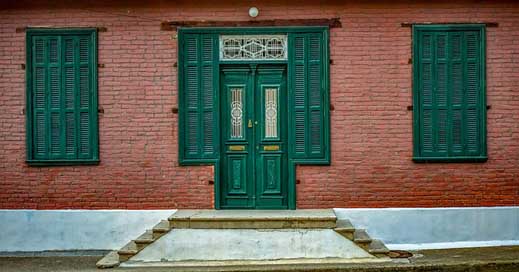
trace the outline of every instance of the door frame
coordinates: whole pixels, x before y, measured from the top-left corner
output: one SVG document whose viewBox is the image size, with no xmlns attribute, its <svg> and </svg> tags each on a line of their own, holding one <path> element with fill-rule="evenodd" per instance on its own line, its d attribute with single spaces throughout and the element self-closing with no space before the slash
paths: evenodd
<svg viewBox="0 0 519 272">
<path fill-rule="evenodd" d="M 330 64 L 329 49 L 330 44 L 329 39 L 329 26 L 324 25 L 322 26 L 291 26 L 243 27 L 178 27 L 177 32 L 177 36 L 181 42 L 183 34 L 201 34 L 224 35 L 238 34 L 242 35 L 253 34 L 299 34 L 320 32 L 323 36 L 323 63 Z M 182 165 L 206 165 L 213 166 L 214 182 L 214 205 L 215 209 L 221 209 L 220 188 L 221 165 L 220 154 L 218 154 L 217 159 L 185 159 L 181 151 L 184 145 L 183 128 L 184 124 L 182 118 L 179 118 L 179 163 Z M 296 210 L 296 169 L 297 165 L 329 165 L 331 160 L 330 155 L 330 147 L 328 144 L 326 154 L 324 158 L 316 159 L 300 159 L 291 157 L 290 152 L 288 154 L 288 178 L 287 191 L 288 209 L 292 210 Z M 327 115 L 329 108 L 329 91 L 330 87 L 329 65 L 324 65 L 324 99 L 327 110 L 325 112 Z M 290 66 L 289 59 L 280 61 L 267 61 L 259 60 L 253 62 L 259 64 L 287 64 L 287 95 L 291 94 L 290 77 L 292 73 Z M 215 79 L 220 83 L 219 73 L 221 64 L 236 64 L 243 63 L 243 61 L 217 61 L 218 73 L 215 73 Z M 329 113 L 325 118 L 327 125 L 325 126 L 324 137 L 328 142 L 330 141 L 329 120 Z M 179 63 L 183 58 L 183 53 L 179 45 L 177 52 Z M 179 74 L 183 74 L 183 66 L 178 64 Z M 182 90 L 183 86 L 182 80 L 178 80 L 179 87 L 178 90 Z M 217 107 L 220 108 L 221 101 L 215 97 L 215 103 L 218 103 Z M 179 91 L 179 102 L 183 97 L 183 93 Z M 220 93 L 220 84 L 217 84 L 217 93 Z M 288 55 L 294 54 L 289 46 Z M 215 41 L 215 48 L 219 48 L 218 41 Z M 288 137 L 288 145 L 292 145 L 290 137 Z M 290 107 L 288 110 L 288 116 L 290 116 Z M 220 143 L 220 139 L 218 139 L 218 146 Z"/>
</svg>

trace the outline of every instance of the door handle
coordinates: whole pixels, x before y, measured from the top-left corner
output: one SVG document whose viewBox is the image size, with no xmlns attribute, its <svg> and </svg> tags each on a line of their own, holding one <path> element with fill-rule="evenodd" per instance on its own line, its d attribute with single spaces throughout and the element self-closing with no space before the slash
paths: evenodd
<svg viewBox="0 0 519 272">
<path fill-rule="evenodd" d="M 253 126 L 252 121 L 250 118 L 248 121 L 248 128 L 252 128 Z"/>
</svg>

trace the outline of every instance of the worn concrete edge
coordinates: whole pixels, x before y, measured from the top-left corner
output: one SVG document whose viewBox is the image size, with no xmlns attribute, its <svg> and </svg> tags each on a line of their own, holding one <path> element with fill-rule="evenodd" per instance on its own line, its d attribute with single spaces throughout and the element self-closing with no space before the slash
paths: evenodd
<svg viewBox="0 0 519 272">
<path fill-rule="evenodd" d="M 503 246 L 519 246 L 519 240 L 494 240 L 492 241 L 466 241 L 452 242 L 432 243 L 410 244 L 386 244 L 386 247 L 391 250 L 406 250 L 413 251 L 435 249 L 443 249 L 466 248 L 488 247 Z"/>
<path fill-rule="evenodd" d="M 307 258 L 300 258 L 298 259 L 288 259 L 266 260 L 236 260 L 214 261 L 182 261 L 160 262 L 127 261 L 120 264 L 120 267 L 126 267 L 130 268 L 137 267 L 171 267 L 186 268 L 195 267 L 199 268 L 208 267 L 219 267 L 223 268 L 227 267 L 246 266 L 261 266 L 263 267 L 267 266 L 288 265 L 308 265 L 331 264 L 351 264 L 384 263 L 390 262 L 390 259 L 378 258 L 351 258 L 346 259 L 342 258 L 321 258 L 317 259 Z"/>
<path fill-rule="evenodd" d="M 509 272 L 516 272 L 519 268 L 519 261 L 501 260 L 495 261 L 476 261 L 449 263 L 420 263 L 398 262 L 362 263 L 300 263 L 278 264 L 271 264 L 267 265 L 263 264 L 246 264 L 230 266 L 179 266 L 173 267 L 169 266 L 127 267 L 120 267 L 123 269 L 130 269 L 133 271 L 178 271 L 187 272 L 195 271 L 199 272 L 220 271 L 232 272 L 259 271 L 293 272 L 300 271 L 322 271 L 337 272 L 341 271 L 348 272 L 385 272 L 406 271 L 439 272 L 469 271 L 492 272 L 498 271 Z"/>
<path fill-rule="evenodd" d="M 99 249 L 92 249 L 90 250 L 56 250 L 34 251 L 4 251 L 0 252 L 0 257 L 67 257 L 88 256 L 97 256 L 102 257 L 111 252 L 111 250 Z"/>
</svg>

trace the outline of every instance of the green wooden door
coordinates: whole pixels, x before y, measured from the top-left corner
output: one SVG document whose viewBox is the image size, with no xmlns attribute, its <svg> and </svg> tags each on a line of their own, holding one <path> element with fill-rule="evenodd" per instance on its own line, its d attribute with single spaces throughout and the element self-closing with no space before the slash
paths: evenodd
<svg viewBox="0 0 519 272">
<path fill-rule="evenodd" d="M 221 208 L 270 209 L 288 209 L 287 192 L 287 148 L 287 108 L 286 85 L 286 68 L 283 64 L 278 66 L 268 65 L 225 66 L 221 70 L 221 110 L 222 126 L 221 135 L 223 151 L 222 155 L 220 191 L 221 195 Z"/>
</svg>

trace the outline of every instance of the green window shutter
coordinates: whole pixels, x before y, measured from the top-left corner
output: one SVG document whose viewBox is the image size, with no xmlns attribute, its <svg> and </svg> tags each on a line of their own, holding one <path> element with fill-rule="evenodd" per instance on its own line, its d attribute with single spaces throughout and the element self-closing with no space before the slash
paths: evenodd
<svg viewBox="0 0 519 272">
<path fill-rule="evenodd" d="M 27 145 L 28 162 L 36 164 L 59 164 L 94 163 L 98 162 L 97 129 L 97 89 L 96 31 L 90 29 L 72 30 L 28 29 L 27 36 Z"/>
<path fill-rule="evenodd" d="M 328 89 L 328 46 L 326 33 L 322 32 L 314 32 L 316 33 L 292 34 L 289 37 L 289 47 L 291 50 L 289 58 L 289 67 L 290 75 L 289 79 L 290 127 L 290 151 L 291 157 L 302 162 L 329 163 L 329 112 Z"/>
<path fill-rule="evenodd" d="M 181 65 L 180 104 L 180 159 L 181 163 L 202 163 L 217 159 L 218 153 L 218 133 L 217 129 L 218 115 L 216 96 L 218 88 L 218 74 L 216 58 L 218 53 L 217 36 L 210 34 L 186 34 L 181 36 L 182 55 L 180 57 Z"/>
<path fill-rule="evenodd" d="M 414 33 L 414 134 L 414 160 L 419 161 L 458 161 L 462 160 L 479 161 L 486 161 L 486 116 L 484 76 L 484 28 L 480 26 L 414 26 Z"/>
</svg>

